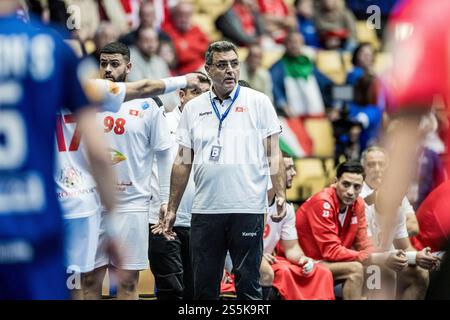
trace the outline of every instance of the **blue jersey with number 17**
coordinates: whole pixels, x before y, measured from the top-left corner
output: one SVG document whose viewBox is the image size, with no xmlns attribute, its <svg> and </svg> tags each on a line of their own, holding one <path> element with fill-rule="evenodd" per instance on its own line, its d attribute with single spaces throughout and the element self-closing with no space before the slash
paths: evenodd
<svg viewBox="0 0 450 320">
<path fill-rule="evenodd" d="M 26 23 L 13 16 L 0 16 L 0 250 L 0 267 L 4 265 L 31 263 L 53 251 L 60 251 L 62 256 L 62 213 L 55 194 L 55 185 L 53 177 L 56 116 L 58 110 L 64 107 L 75 112 L 88 103 L 80 83 L 81 71 L 79 61 L 71 50 L 55 32 L 38 23 Z"/>
</svg>

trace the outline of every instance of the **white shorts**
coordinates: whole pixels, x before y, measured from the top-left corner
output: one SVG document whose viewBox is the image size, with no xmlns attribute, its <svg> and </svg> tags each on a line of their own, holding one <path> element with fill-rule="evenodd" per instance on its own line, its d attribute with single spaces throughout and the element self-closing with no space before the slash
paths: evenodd
<svg viewBox="0 0 450 320">
<path fill-rule="evenodd" d="M 95 269 L 110 264 L 124 270 L 144 270 L 149 267 L 148 257 L 149 226 L 148 221 L 148 212 L 117 212 L 114 216 L 113 222 L 117 232 L 116 241 L 118 242 L 119 250 L 122 259 L 122 263 L 119 267 L 116 262 L 111 260 L 107 255 L 106 248 L 108 237 L 105 230 L 103 214 L 100 228 L 100 236 L 95 261 Z"/>
<path fill-rule="evenodd" d="M 68 269 L 73 272 L 79 272 L 84 273 L 92 271 L 95 266 L 95 258 L 99 240 L 100 223 L 101 215 L 101 210 L 91 216 L 79 218 L 64 219 L 64 225 L 66 237 L 66 243 L 65 247 L 66 257 L 66 265 Z"/>
</svg>

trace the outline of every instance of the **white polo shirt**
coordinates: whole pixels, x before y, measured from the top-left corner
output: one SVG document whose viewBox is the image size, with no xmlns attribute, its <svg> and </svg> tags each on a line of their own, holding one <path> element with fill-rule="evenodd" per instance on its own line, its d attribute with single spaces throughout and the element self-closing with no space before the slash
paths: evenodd
<svg viewBox="0 0 450 320">
<path fill-rule="evenodd" d="M 262 252 L 272 254 L 279 240 L 298 240 L 295 224 L 295 213 L 293 205 L 289 203 L 286 206 L 286 215 L 281 221 L 277 223 L 272 220 L 270 216 L 276 213 L 276 201 L 268 208 L 268 214 L 263 236 L 264 248 Z"/>
<path fill-rule="evenodd" d="M 175 227 L 190 227 L 192 206 L 195 190 L 192 171 L 189 180 L 179 206 L 177 213 L 176 220 L 174 224 Z M 159 212 L 161 204 L 159 196 L 159 187 L 156 160 L 153 165 L 151 182 L 152 194 L 152 198 L 150 202 L 149 219 L 149 224 L 156 224 L 159 220 Z M 175 160 L 179 147 L 175 140 L 175 135 L 181 116 L 181 112 L 178 106 L 171 112 L 166 113 L 166 119 L 172 141 L 171 152 L 172 159 Z"/>
<path fill-rule="evenodd" d="M 268 183 L 268 163 L 263 142 L 265 138 L 281 132 L 281 127 L 270 99 L 264 94 L 249 88 L 236 86 L 231 93 L 229 98 L 220 103 L 212 91 L 207 92 L 193 99 L 187 103 L 181 116 L 179 127 L 176 134 L 176 140 L 180 145 L 194 150 L 194 160 L 193 164 L 194 180 L 196 188 L 192 212 L 204 214 L 242 213 L 263 214 L 266 206 L 266 194 Z M 220 139 L 217 140 L 219 120 L 213 110 L 211 99 L 214 99 L 222 115 L 235 97 L 237 96 L 227 117 L 223 122 Z M 216 161 L 210 158 L 213 147 L 220 147 L 220 155 Z M 240 88 L 239 95 L 235 96 L 237 88 Z"/>
<path fill-rule="evenodd" d="M 402 204 L 397 211 L 397 215 L 395 223 L 395 227 L 389 237 L 388 241 L 386 243 L 390 246 L 385 248 L 381 248 L 382 244 L 381 237 L 382 237 L 380 224 L 381 226 L 380 218 L 379 214 L 376 212 L 374 204 L 370 205 L 365 204 L 365 211 L 367 226 L 367 232 L 369 237 L 371 237 L 375 247 L 385 250 L 391 250 L 395 249 L 393 243 L 394 240 L 408 237 L 408 233 L 406 225 L 406 213 L 415 211 L 407 211 L 413 209 L 407 206 L 409 203 L 405 196 L 402 202 Z M 369 187 L 366 183 L 364 183 L 361 194 L 363 198 L 371 194 L 374 190 Z"/>
<path fill-rule="evenodd" d="M 153 99 L 137 99 L 123 103 L 118 113 L 106 112 L 97 114 L 97 119 L 102 126 L 109 143 L 112 163 L 118 178 L 116 189 L 118 212 L 143 212 L 148 213 L 151 193 L 150 180 L 154 156 L 154 152 L 168 149 L 171 145 L 168 128 L 161 107 L 160 109 Z"/>
</svg>

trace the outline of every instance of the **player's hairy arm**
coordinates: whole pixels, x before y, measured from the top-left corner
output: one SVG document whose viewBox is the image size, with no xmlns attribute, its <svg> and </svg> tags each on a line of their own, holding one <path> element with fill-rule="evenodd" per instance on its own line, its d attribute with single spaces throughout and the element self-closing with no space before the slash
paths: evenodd
<svg viewBox="0 0 450 320">
<path fill-rule="evenodd" d="M 285 188 L 286 184 L 285 180 L 286 176 L 284 164 L 281 152 L 279 148 L 279 143 L 278 134 L 275 134 L 268 137 L 264 140 L 264 145 L 269 165 L 271 179 L 274 191 L 276 196 L 277 208 L 278 216 L 272 216 L 272 220 L 275 222 L 278 222 L 282 220 L 286 214 L 285 202 L 286 196 L 286 190 Z"/>
<path fill-rule="evenodd" d="M 177 155 L 172 168 L 170 184 L 170 191 L 167 214 L 164 220 L 164 234 L 169 240 L 173 238 L 172 228 L 176 218 L 176 213 L 189 180 L 189 178 L 192 166 L 192 162 L 194 155 L 192 149 L 184 147 L 180 145 Z"/>
<path fill-rule="evenodd" d="M 92 174 L 96 182 L 99 193 L 103 204 L 108 212 L 111 212 L 114 208 L 115 203 L 114 188 L 116 181 L 115 175 L 110 162 L 107 146 L 101 129 L 96 122 L 96 108 L 84 108 L 76 114 L 77 117 L 78 127 L 83 137 L 83 141 L 85 145 L 91 169 Z"/>
<path fill-rule="evenodd" d="M 145 79 L 129 83 L 126 83 L 126 90 L 125 101 L 142 98 L 147 98 L 160 95 L 169 93 L 182 88 L 198 88 L 200 83 L 206 81 L 206 77 L 199 73 L 190 73 L 183 76 L 174 77 L 155 80 Z"/>
<path fill-rule="evenodd" d="M 161 80 L 154 80 L 145 79 L 133 82 L 125 83 L 126 89 L 125 101 L 136 99 L 145 98 L 159 95 L 164 94 L 165 88 L 165 83 Z"/>
</svg>

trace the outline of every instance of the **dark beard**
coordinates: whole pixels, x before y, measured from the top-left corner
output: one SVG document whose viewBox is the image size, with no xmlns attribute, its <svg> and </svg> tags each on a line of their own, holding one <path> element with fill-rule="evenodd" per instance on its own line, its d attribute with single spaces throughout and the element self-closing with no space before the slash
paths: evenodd
<svg viewBox="0 0 450 320">
<path fill-rule="evenodd" d="M 114 79 L 114 82 L 126 82 L 126 79 L 127 75 L 128 74 L 124 73 L 118 76 L 118 77 Z"/>
</svg>

